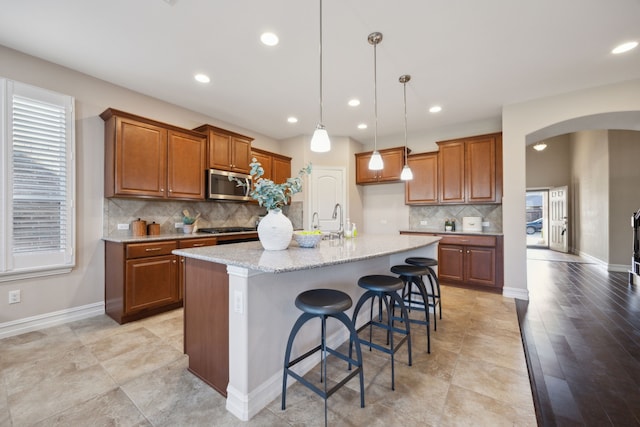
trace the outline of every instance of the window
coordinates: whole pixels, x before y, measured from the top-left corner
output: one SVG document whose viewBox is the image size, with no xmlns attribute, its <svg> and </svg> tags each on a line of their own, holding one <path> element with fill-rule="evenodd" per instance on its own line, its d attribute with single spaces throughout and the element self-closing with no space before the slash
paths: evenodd
<svg viewBox="0 0 640 427">
<path fill-rule="evenodd" d="M 74 246 L 75 242 L 75 209 L 74 204 L 75 182 L 74 147 L 75 141 L 74 128 L 73 97 L 67 96 L 10 80 L 0 79 L 0 176 L 2 180 L 0 187 L 0 227 L 3 237 L 0 241 L 0 281 L 68 272 L 75 264 Z"/>
</svg>

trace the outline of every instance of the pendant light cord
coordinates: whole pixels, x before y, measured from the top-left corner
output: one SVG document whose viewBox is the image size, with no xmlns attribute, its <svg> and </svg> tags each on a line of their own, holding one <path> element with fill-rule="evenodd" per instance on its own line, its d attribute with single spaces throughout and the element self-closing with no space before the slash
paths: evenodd
<svg viewBox="0 0 640 427">
<path fill-rule="evenodd" d="M 405 167 L 407 164 L 407 109 L 406 104 L 407 106 L 406 99 L 406 81 L 404 81 L 403 83 L 403 87 L 404 109 L 404 143 L 405 141 L 404 148 L 404 161 Z"/>
<path fill-rule="evenodd" d="M 377 42 L 374 45 L 374 151 L 377 151 L 377 130 L 378 124 L 377 103 L 377 60 L 376 56 L 377 48 Z"/>
<path fill-rule="evenodd" d="M 323 30 L 322 32 L 323 24 L 323 13 L 322 0 L 320 0 L 320 6 L 319 10 L 320 20 L 320 33 L 319 31 L 320 37 L 319 44 L 320 66 L 320 85 L 319 83 L 320 91 L 320 124 L 323 124 Z"/>
</svg>

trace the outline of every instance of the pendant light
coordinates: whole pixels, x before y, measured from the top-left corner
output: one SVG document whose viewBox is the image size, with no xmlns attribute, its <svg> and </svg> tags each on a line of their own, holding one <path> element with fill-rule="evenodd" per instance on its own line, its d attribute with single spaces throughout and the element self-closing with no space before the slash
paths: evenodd
<svg viewBox="0 0 640 427">
<path fill-rule="evenodd" d="M 543 141 L 541 141 L 534 145 L 533 147 L 536 151 L 540 151 L 544 150 L 547 146 L 547 144 Z"/>
<path fill-rule="evenodd" d="M 377 113 L 377 72 L 376 67 L 377 63 L 376 59 L 376 46 L 382 41 L 383 35 L 379 32 L 374 32 L 368 35 L 368 42 L 373 45 L 374 49 L 374 116 L 375 120 L 374 125 L 374 150 L 370 159 L 368 167 L 371 170 L 382 170 L 384 166 L 382 158 L 380 154 L 377 150 L 377 126 L 378 122 Z"/>
<path fill-rule="evenodd" d="M 408 165 L 407 158 L 407 120 L 406 97 L 406 83 L 410 81 L 411 76 L 407 74 L 399 77 L 399 82 L 403 84 L 404 106 L 404 165 L 401 174 L 400 179 L 404 181 L 411 180 L 413 179 L 413 173 Z"/>
<path fill-rule="evenodd" d="M 320 18 L 320 72 L 320 120 L 312 136 L 310 147 L 311 151 L 316 152 L 327 152 L 331 150 L 331 145 L 329 137 L 325 127 L 323 124 L 323 67 L 322 35 L 322 0 L 320 0 L 320 8 L 319 12 Z"/>
</svg>

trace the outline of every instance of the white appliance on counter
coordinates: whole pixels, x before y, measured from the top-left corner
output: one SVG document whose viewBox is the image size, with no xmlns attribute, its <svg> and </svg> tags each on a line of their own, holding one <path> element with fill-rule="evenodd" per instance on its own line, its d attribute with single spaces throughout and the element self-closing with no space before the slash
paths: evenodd
<svg viewBox="0 0 640 427">
<path fill-rule="evenodd" d="M 482 232 L 482 217 L 463 217 L 462 222 L 462 232 Z"/>
</svg>

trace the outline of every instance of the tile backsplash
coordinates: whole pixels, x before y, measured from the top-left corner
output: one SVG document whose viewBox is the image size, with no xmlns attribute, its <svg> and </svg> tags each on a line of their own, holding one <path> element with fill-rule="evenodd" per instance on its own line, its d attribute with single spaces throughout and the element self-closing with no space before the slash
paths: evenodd
<svg viewBox="0 0 640 427">
<path fill-rule="evenodd" d="M 182 223 L 183 209 L 188 209 L 191 215 L 201 214 L 197 222 L 198 228 L 231 226 L 254 227 L 259 217 L 266 214 L 266 209 L 254 203 L 222 202 L 206 201 L 199 202 L 177 201 L 166 201 L 114 198 L 104 198 L 103 232 L 105 236 L 131 235 L 131 230 L 118 230 L 118 224 L 130 224 L 139 218 L 145 220 L 148 224 L 153 222 L 160 224 L 161 234 L 168 234 L 179 232 L 175 227 L 175 223 Z M 302 202 L 293 202 L 290 206 L 286 206 L 283 211 L 292 222 L 294 229 L 302 228 L 303 220 Z"/>
<path fill-rule="evenodd" d="M 409 226 L 411 230 L 426 230 L 433 231 L 435 230 L 444 231 L 444 226 L 446 219 L 455 219 L 457 227 L 461 230 L 463 217 L 482 217 L 482 222 L 488 222 L 489 226 L 483 228 L 483 232 L 502 233 L 502 205 L 488 204 L 486 205 L 449 205 L 427 206 L 411 206 L 409 214 Z"/>
</svg>

